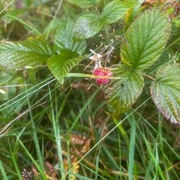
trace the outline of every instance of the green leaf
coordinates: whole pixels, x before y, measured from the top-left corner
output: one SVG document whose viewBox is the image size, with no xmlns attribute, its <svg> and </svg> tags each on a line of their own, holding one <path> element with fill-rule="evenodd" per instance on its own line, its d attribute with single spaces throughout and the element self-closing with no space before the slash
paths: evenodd
<svg viewBox="0 0 180 180">
<path fill-rule="evenodd" d="M 24 0 L 24 3 L 26 7 L 30 8 L 33 3 L 33 0 Z"/>
<path fill-rule="evenodd" d="M 121 79 L 115 80 L 114 79 L 110 85 L 109 89 L 107 89 L 107 99 L 110 111 L 111 113 L 112 111 L 112 115 L 116 117 L 130 109 L 130 108 L 135 102 L 137 98 L 138 98 L 142 91 L 143 90 L 144 82 L 143 76 L 141 72 L 136 70 L 130 69 L 124 66 L 124 65 L 120 65 L 113 73 L 113 76 L 118 77 Z"/>
<path fill-rule="evenodd" d="M 74 24 L 71 22 L 63 22 L 58 28 L 55 35 L 55 41 L 54 39 L 55 45 L 54 47 L 56 52 L 61 51 L 63 49 L 67 49 L 71 51 L 76 52 L 81 55 L 85 52 L 86 48 L 86 41 L 84 39 L 80 39 L 76 38 L 74 32 L 73 33 Z"/>
<path fill-rule="evenodd" d="M 0 66 L 4 67 L 8 69 L 17 69 L 21 68 L 25 66 L 31 66 L 36 67 L 46 63 L 47 59 L 51 56 L 52 52 L 50 45 L 44 40 L 40 39 L 31 39 L 33 40 L 28 40 L 21 42 L 10 42 L 4 41 L 0 43 Z"/>
<path fill-rule="evenodd" d="M 180 64 L 175 64 L 170 64 L 166 66 L 159 69 L 155 76 L 156 80 L 152 82 L 150 89 L 152 98 L 157 107 L 162 114 L 169 120 L 173 123 L 178 124 L 180 124 L 180 77 L 179 79 L 180 71 Z"/>
<path fill-rule="evenodd" d="M 64 51 L 59 55 L 54 55 L 50 58 L 49 59 L 47 64 L 50 70 L 54 75 L 57 79 L 58 81 L 62 82 L 62 81 L 70 71 L 73 67 L 75 67 L 82 59 L 82 57 L 78 57 L 77 54 L 74 53 L 69 51 Z"/>
<path fill-rule="evenodd" d="M 69 2 L 78 6 L 82 8 L 87 8 L 91 7 L 99 2 L 99 0 L 66 0 Z"/>
<path fill-rule="evenodd" d="M 131 9 L 136 3 L 137 5 L 137 2 L 132 0 L 130 1 L 123 1 L 115 0 L 107 4 L 103 10 L 102 15 L 101 14 L 103 21 L 104 22 L 108 24 L 109 24 L 113 23 L 117 21 L 125 15 L 129 9 Z"/>
<path fill-rule="evenodd" d="M 147 68 L 155 62 L 159 57 L 163 51 L 164 48 L 167 42 L 170 32 L 171 29 L 170 24 L 165 14 L 160 12 L 159 10 L 155 10 L 153 11 L 149 11 L 145 13 L 136 20 L 130 27 L 125 35 L 125 38 L 123 43 L 122 41 L 121 54 L 122 62 L 127 65 L 134 68 L 142 70 Z"/>
<path fill-rule="evenodd" d="M 75 24 L 74 31 L 78 37 L 83 38 L 89 38 L 93 36 L 97 33 L 99 32 L 103 25 L 101 22 L 101 20 L 99 16 L 95 14 L 88 14 L 81 16 L 77 21 Z"/>
</svg>

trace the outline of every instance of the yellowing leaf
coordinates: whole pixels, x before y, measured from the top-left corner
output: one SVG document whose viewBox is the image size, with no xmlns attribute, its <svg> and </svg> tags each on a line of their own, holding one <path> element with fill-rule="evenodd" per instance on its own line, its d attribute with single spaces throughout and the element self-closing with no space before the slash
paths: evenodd
<svg viewBox="0 0 180 180">
<path fill-rule="evenodd" d="M 175 64 L 170 64 L 158 70 L 155 77 L 156 77 L 156 81 L 152 82 L 150 89 L 152 98 L 157 107 L 163 115 L 173 123 L 176 124 L 180 124 L 180 64 Z"/>
<path fill-rule="evenodd" d="M 107 90 L 107 99 L 110 111 L 115 117 L 125 112 L 130 109 L 130 108 L 135 102 L 137 98 L 138 98 L 142 91 L 143 90 L 144 82 L 143 76 L 141 72 L 131 69 L 128 68 L 122 65 L 121 64 L 113 73 L 113 74 L 115 77 L 119 77 L 121 79 L 113 80 L 112 82 Z"/>
</svg>

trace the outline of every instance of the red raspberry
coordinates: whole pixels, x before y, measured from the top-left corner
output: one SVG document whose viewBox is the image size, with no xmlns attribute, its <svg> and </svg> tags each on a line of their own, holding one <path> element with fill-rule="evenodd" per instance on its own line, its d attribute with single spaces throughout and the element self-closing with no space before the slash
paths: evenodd
<svg viewBox="0 0 180 180">
<path fill-rule="evenodd" d="M 105 68 L 99 68 L 101 67 L 94 69 L 93 74 L 94 75 L 100 76 L 104 76 L 103 78 L 100 77 L 96 78 L 96 82 L 101 85 L 106 84 L 107 84 L 111 81 L 110 80 L 109 78 L 105 78 L 106 75 L 108 77 L 112 77 L 112 73 L 109 69 Z"/>
</svg>

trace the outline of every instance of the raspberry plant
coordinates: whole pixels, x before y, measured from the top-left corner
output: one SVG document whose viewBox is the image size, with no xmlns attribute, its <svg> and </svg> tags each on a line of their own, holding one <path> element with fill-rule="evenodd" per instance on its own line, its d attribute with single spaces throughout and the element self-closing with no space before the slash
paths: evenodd
<svg viewBox="0 0 180 180">
<path fill-rule="evenodd" d="M 157 72 L 152 75 L 147 73 L 147 69 L 151 67 L 157 61 L 163 52 L 171 33 L 171 23 L 166 13 L 161 9 L 156 8 L 144 11 L 140 7 L 141 1 L 130 0 L 124 1 L 114 0 L 109 3 L 98 13 L 93 12 L 81 15 L 76 21 L 72 20 L 60 21 L 54 26 L 56 30 L 55 33 L 53 43 L 49 42 L 46 34 L 22 41 L 13 42 L 11 41 L 1 41 L 0 48 L 0 64 L 2 68 L 11 69 L 21 69 L 26 66 L 30 66 L 36 68 L 43 65 L 47 66 L 52 74 L 56 77 L 58 81 L 62 83 L 74 67 L 79 65 L 81 61 L 86 59 L 88 55 L 86 53 L 88 40 L 96 35 L 106 27 L 118 21 L 126 16 L 127 22 L 126 31 L 123 35 L 120 50 L 120 58 L 118 64 L 112 64 L 108 68 L 112 71 L 113 77 L 109 77 L 112 81 L 106 80 L 107 83 L 101 83 L 103 78 L 95 79 L 102 84 L 106 84 L 105 89 L 110 114 L 115 118 L 119 116 L 130 109 L 142 92 L 145 85 L 144 77 L 151 77 L 152 81 L 150 88 L 150 93 L 155 104 L 162 114 L 173 123 L 180 124 L 180 80 L 179 82 L 180 67 L 179 63 L 173 62 L 169 62 L 165 65 L 159 66 Z M 67 1 L 82 8 L 92 8 L 102 1 L 99 0 L 86 0 L 82 1 L 72 0 Z M 94 71 L 94 75 L 98 75 Z"/>
</svg>

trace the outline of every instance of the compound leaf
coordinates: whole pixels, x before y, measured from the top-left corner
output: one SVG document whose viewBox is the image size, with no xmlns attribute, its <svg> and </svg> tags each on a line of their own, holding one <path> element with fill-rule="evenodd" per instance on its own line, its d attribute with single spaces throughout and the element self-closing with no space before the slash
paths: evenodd
<svg viewBox="0 0 180 180">
<path fill-rule="evenodd" d="M 107 99 L 110 111 L 111 113 L 112 111 L 112 115 L 116 117 L 117 116 L 125 112 L 130 109 L 130 108 L 135 102 L 141 93 L 143 89 L 144 83 L 144 81 L 142 73 L 139 71 L 128 68 L 123 65 L 121 65 L 113 72 L 113 76 L 118 77 L 121 79 L 113 80 L 108 89 L 107 87 Z"/>
<path fill-rule="evenodd" d="M 12 42 L 4 41 L 0 43 L 0 66 L 4 67 L 8 69 L 17 69 L 21 68 L 25 66 L 31 66 L 36 67 L 40 65 L 45 64 L 47 60 L 51 55 L 52 54 L 52 50 L 50 46 L 45 40 L 39 39 L 31 39 L 33 40 L 28 40 L 21 42 Z"/>
<path fill-rule="evenodd" d="M 146 12 L 135 21 L 129 28 L 126 34 L 125 35 L 124 41 L 122 44 L 121 50 L 121 54 L 122 62 L 128 66 L 138 69 L 142 70 L 147 68 L 155 62 L 159 57 L 163 51 L 164 48 L 166 44 L 170 33 L 171 27 L 166 15 L 158 10 L 153 10 L 155 11 L 150 11 Z"/>
<path fill-rule="evenodd" d="M 159 69 L 155 76 L 156 80 L 152 82 L 150 89 L 152 98 L 157 107 L 162 114 L 169 120 L 173 123 L 178 124 L 180 124 L 180 81 L 179 77 L 180 73 L 180 64 L 175 64 L 170 64 L 166 66 Z"/>
</svg>

